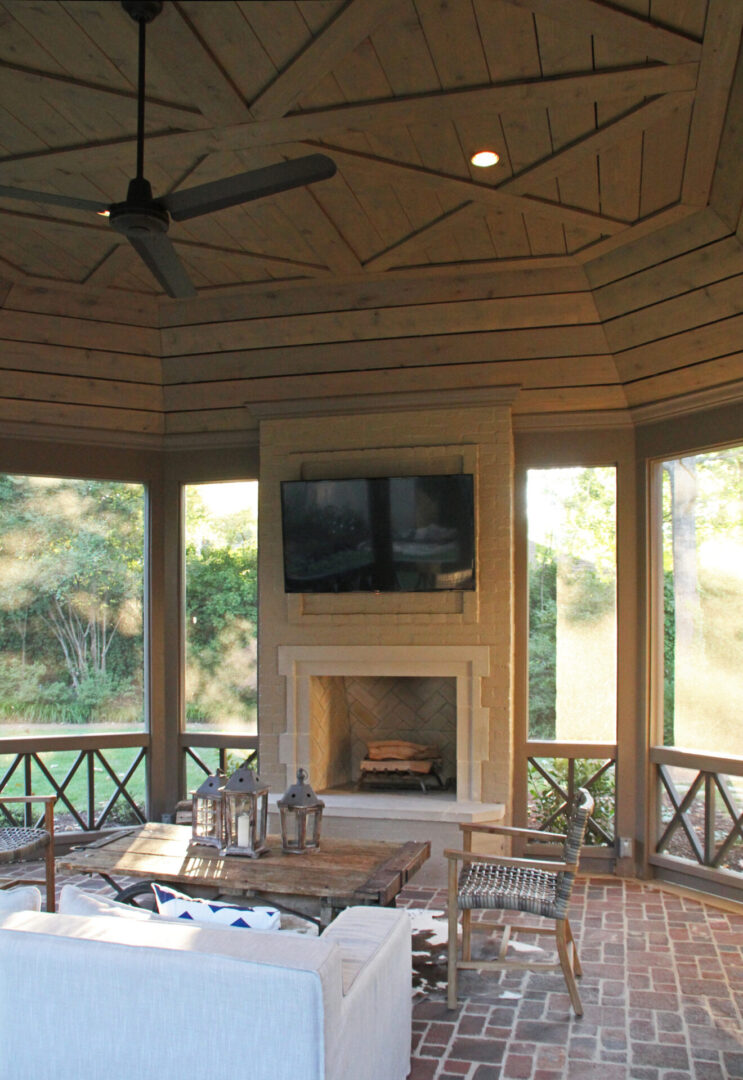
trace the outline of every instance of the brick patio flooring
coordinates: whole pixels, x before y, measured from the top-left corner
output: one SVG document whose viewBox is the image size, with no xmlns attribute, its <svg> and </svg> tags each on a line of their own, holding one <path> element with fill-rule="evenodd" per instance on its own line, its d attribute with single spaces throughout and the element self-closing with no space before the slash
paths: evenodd
<svg viewBox="0 0 743 1080">
<path fill-rule="evenodd" d="M 456 1013 L 447 1011 L 443 990 L 420 1001 L 414 1010 L 414 1057 L 410 1080 L 590 1080 L 719 1080 L 743 1077 L 743 916 L 640 882 L 595 877 L 576 883 L 570 914 L 584 970 L 579 986 L 585 1011 L 583 1018 L 574 1017 L 560 973 L 461 974 L 460 1006 Z M 403 895 L 407 905 L 445 909 L 446 892 L 409 887 Z M 547 938 L 526 938 L 550 948 Z"/>
<path fill-rule="evenodd" d="M 414 1008 L 414 1047 L 410 1080 L 646 1080 L 743 1080 L 743 915 L 645 883 L 606 878 L 587 878 L 576 883 L 570 914 L 584 969 L 580 989 L 585 1011 L 583 1018 L 574 1017 L 561 975 L 511 972 L 507 975 L 462 973 L 460 1005 L 456 1012 L 448 1012 L 443 987 L 416 1001 Z M 399 898 L 405 907 L 444 910 L 447 896 L 443 890 L 409 886 Z M 97 891 L 110 892 L 101 880 L 59 876 L 58 889 L 68 880 Z M 27 864 L 23 871 L 41 872 L 41 864 Z M 12 867 L 2 867 L 2 876 L 11 876 Z"/>
</svg>

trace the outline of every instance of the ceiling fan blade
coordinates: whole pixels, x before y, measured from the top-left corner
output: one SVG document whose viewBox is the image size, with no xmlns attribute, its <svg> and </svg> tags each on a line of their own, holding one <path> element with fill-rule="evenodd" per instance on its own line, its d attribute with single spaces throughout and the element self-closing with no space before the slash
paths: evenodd
<svg viewBox="0 0 743 1080">
<path fill-rule="evenodd" d="M 157 200 L 169 213 L 174 220 L 181 221 L 305 185 L 332 177 L 336 171 L 335 163 L 327 155 L 313 154 L 193 187 L 167 195 Z"/>
<path fill-rule="evenodd" d="M 0 198 L 7 198 L 63 206 L 83 210 L 87 210 L 100 213 L 108 210 L 110 204 L 101 202 L 44 192 L 31 191 L 14 187 L 0 185 Z"/>
<path fill-rule="evenodd" d="M 156 279 L 170 296 L 177 299 L 196 296 L 196 291 L 170 240 L 165 233 L 149 233 L 143 232 L 139 235 L 127 234 L 127 238 L 137 253 L 142 259 Z"/>
</svg>

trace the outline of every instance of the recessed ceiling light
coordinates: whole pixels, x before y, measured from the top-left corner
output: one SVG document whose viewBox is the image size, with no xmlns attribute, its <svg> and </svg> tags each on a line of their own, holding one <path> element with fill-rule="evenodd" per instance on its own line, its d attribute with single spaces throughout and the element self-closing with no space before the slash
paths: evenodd
<svg viewBox="0 0 743 1080">
<path fill-rule="evenodd" d="M 472 164 L 479 167 L 490 167 L 498 163 L 499 159 L 499 155 L 493 151 L 487 150 L 483 150 L 473 154 L 470 159 Z"/>
</svg>

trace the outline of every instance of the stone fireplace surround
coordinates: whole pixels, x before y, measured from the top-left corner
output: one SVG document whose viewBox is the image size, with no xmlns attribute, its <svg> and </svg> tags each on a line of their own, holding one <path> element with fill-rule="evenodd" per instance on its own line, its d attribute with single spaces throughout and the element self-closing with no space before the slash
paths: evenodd
<svg viewBox="0 0 743 1080">
<path fill-rule="evenodd" d="M 508 387 L 479 388 L 475 391 L 442 392 L 427 390 L 401 395 L 295 402 L 295 408 L 260 409 L 259 666 L 259 748 L 262 778 L 279 794 L 294 780 L 298 766 L 309 768 L 313 787 L 317 777 L 325 805 L 323 832 L 328 835 L 377 839 L 431 839 L 434 856 L 415 879 L 440 884 L 446 879 L 442 848 L 460 846 L 459 823 L 503 819 L 511 795 L 513 678 L 513 437 L 510 408 L 517 389 Z M 475 478 L 475 509 L 477 544 L 477 589 L 469 592 L 362 594 L 286 594 L 283 587 L 280 481 L 332 477 L 415 475 L 470 472 Z M 312 717 L 311 700 L 336 680 L 367 677 L 444 678 L 455 683 L 456 733 L 448 741 L 450 775 L 456 775 L 456 791 L 400 792 L 336 790 L 337 776 L 324 777 L 321 758 L 312 742 L 323 734 Z"/>
<path fill-rule="evenodd" d="M 448 677 L 456 681 L 456 789 L 458 801 L 481 801 L 482 765 L 488 750 L 488 713 L 481 705 L 481 678 L 489 673 L 489 649 L 484 646 L 350 646 L 334 645 L 330 646 L 279 646 L 279 673 L 287 679 L 287 704 L 286 729 L 279 739 L 279 752 L 291 775 L 299 766 L 309 764 L 311 777 L 315 777 L 315 787 L 325 787 L 324 778 L 319 768 L 317 721 L 312 714 L 311 678 L 316 677 L 374 676 L 427 678 Z"/>
</svg>

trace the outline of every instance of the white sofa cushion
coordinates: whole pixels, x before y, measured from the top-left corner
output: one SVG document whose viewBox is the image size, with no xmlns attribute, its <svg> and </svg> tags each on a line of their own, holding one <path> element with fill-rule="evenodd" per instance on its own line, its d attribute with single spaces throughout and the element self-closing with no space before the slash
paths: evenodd
<svg viewBox="0 0 743 1080">
<path fill-rule="evenodd" d="M 138 921 L 147 921 L 158 917 L 155 913 L 136 907 L 116 901 L 108 897 L 98 895 L 69 884 L 62 887 L 57 911 L 63 915 L 92 916 L 115 916 Z"/>
<path fill-rule="evenodd" d="M 239 905 L 222 902 L 191 898 L 169 886 L 153 883 L 152 886 L 158 911 L 162 916 L 213 925 L 229 926 L 263 931 L 280 929 L 280 913 L 276 908 L 257 906 Z"/>
<path fill-rule="evenodd" d="M 313 937 L 208 927 L 189 922 L 155 919 L 143 922 L 126 919 L 23 912 L 0 917 L 0 1080 L 38 1080 L 45 1063 L 40 1047 L 54 1046 L 54 1080 L 79 1080 L 93 1075 L 102 1061 L 112 1075 L 135 1076 L 147 1080 L 178 1080 L 203 1073 L 207 1062 L 245 1060 L 245 1031 L 256 1030 L 256 1070 L 247 1072 L 277 1080 L 346 1080 L 326 1070 L 326 1050 L 343 1026 L 340 952 L 336 946 Z M 38 1011 L 39 993 L 45 987 L 63 989 L 57 1008 Z"/>
<path fill-rule="evenodd" d="M 27 886 L 19 886 L 9 889 L 0 889 L 0 912 L 40 911 L 42 898 L 40 890 L 31 884 Z"/>
</svg>

